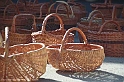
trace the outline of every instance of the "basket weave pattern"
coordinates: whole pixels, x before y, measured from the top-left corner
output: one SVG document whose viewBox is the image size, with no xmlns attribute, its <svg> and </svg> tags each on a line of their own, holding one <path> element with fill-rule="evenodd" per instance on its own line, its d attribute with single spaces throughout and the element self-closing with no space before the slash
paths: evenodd
<svg viewBox="0 0 124 82">
<path fill-rule="evenodd" d="M 76 28 L 70 28 L 66 33 L 62 41 L 62 44 L 51 45 L 47 46 L 48 60 L 49 63 L 53 65 L 52 66 L 60 70 L 67 71 L 93 71 L 102 64 L 102 63 L 104 59 L 104 51 L 103 47 L 102 47 L 98 45 L 91 44 L 87 44 L 87 42 L 86 37 L 85 37 L 83 32 L 80 29 Z M 65 39 L 67 38 L 68 33 L 69 33 L 74 30 L 75 30 L 79 32 L 80 32 L 80 33 L 84 39 L 84 42 L 86 43 L 65 43 Z"/>
<path fill-rule="evenodd" d="M 88 32 L 88 37 L 89 43 L 93 43 L 101 45 L 104 47 L 106 56 L 119 57 L 123 57 L 124 55 L 123 56 L 124 50 L 123 51 L 124 47 L 124 33 L 121 29 L 119 24 L 117 22 L 113 21 L 108 21 L 106 22 L 101 26 L 99 31 L 88 31 L 89 33 Z M 106 30 L 108 29 L 103 27 L 106 25 L 107 25 L 109 29 L 109 26 L 106 24 L 111 23 L 118 25 L 116 26 L 119 28 L 115 29 L 116 28 L 112 29 L 113 28 Z"/>
</svg>

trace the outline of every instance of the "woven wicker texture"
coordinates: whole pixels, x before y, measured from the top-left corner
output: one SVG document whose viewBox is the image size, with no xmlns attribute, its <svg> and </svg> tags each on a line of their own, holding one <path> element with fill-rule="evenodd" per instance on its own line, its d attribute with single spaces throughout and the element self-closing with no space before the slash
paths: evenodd
<svg viewBox="0 0 124 82">
<path fill-rule="evenodd" d="M 73 27 L 66 31 L 66 32 L 63 38 L 62 43 L 62 44 L 51 45 L 46 47 L 48 55 L 48 62 L 54 67 L 60 70 L 65 71 L 93 71 L 99 67 L 102 63 L 104 59 L 105 54 L 104 53 L 104 48 L 101 46 L 93 44 L 87 44 L 87 40 L 84 34 L 79 28 Z M 79 32 L 82 36 L 83 40 L 84 38 L 84 43 L 66 43 L 65 41 L 67 38 L 69 33 L 73 31 L 74 30 L 75 30 Z"/>
<path fill-rule="evenodd" d="M 60 14 L 58 15 L 62 18 L 64 25 L 76 25 L 77 21 L 78 21 L 78 17 L 75 16 L 74 11 L 71 5 L 70 7 L 69 4 L 67 2 L 61 1 L 56 1 L 60 3 L 62 3 L 58 5 L 56 9 L 56 13 L 58 13 Z M 60 9 L 62 9 L 68 11 L 65 13 L 61 13 L 60 11 L 60 13 L 57 11 Z M 58 24 L 59 24 L 59 21 L 55 19 L 55 23 Z M 69 28 L 70 28 L 70 27 L 69 26 Z M 68 28 L 67 27 L 67 29 L 68 29 Z"/>
<path fill-rule="evenodd" d="M 93 10 L 89 15 L 87 18 L 82 18 L 80 22 L 77 23 L 77 27 L 83 31 L 85 34 L 87 38 L 88 35 L 88 30 L 99 30 L 101 24 L 105 22 L 103 15 L 99 10 Z M 80 34 L 79 37 L 79 38 L 82 43 L 83 41 L 83 40 Z"/>
<path fill-rule="evenodd" d="M 63 22 L 61 18 L 60 18 L 58 14 L 54 13 L 50 13 L 52 14 L 47 15 L 44 20 L 43 22 L 41 31 L 35 32 L 34 32 L 30 35 L 32 35 L 32 41 L 34 42 L 38 42 L 39 43 L 40 42 L 46 44 L 44 45 L 56 44 L 61 43 L 61 41 L 66 31 L 64 28 Z M 51 16 L 57 17 L 59 19 L 60 23 L 60 28 L 53 31 L 47 31 L 45 30 L 47 21 L 50 17 L 53 17 Z M 71 33 L 66 41 L 69 42 L 73 42 L 74 38 L 74 35 L 72 34 Z M 52 28 L 54 28 L 53 26 Z"/>
<path fill-rule="evenodd" d="M 80 18 L 85 17 L 86 17 L 87 12 L 85 6 L 82 4 L 78 2 L 72 1 L 67 1 L 68 5 L 72 8 L 74 14 L 79 22 Z M 58 8 L 65 9 L 66 11 L 65 7 L 61 6 Z M 71 13 L 72 11 L 68 11 Z"/>
<path fill-rule="evenodd" d="M 10 39 L 6 38 L 5 43 L 5 48 L 2 48 L 1 46 L 0 51 L 0 80 L 2 82 L 21 82 L 30 81 L 34 81 L 38 80 L 39 77 L 45 73 L 46 69 L 47 60 L 48 56 L 46 53 L 46 49 L 44 44 L 42 43 L 38 43 L 22 44 L 15 45 L 13 46 L 9 46 L 9 40 Z M 6 37 L 8 36 L 6 33 Z"/>
<path fill-rule="evenodd" d="M 88 30 L 89 34 L 88 32 L 88 37 L 89 43 L 95 43 L 103 46 L 104 47 L 106 56 L 123 57 L 122 56 L 124 57 L 124 33 L 121 29 L 118 23 L 114 21 L 110 21 L 112 20 L 106 22 L 100 27 L 99 31 Z M 109 23 L 112 23 L 118 26 L 116 27 L 118 28 L 113 27 L 113 28 L 108 26 L 107 24 Z M 109 27 L 104 28 L 105 26 L 106 25 Z"/>
<path fill-rule="evenodd" d="M 21 44 L 22 43 L 23 44 L 27 43 L 31 43 L 32 41 L 31 33 L 34 31 L 36 31 L 36 27 L 35 16 L 31 14 L 18 14 L 20 15 L 15 15 L 13 19 L 13 23 L 11 29 L 9 33 L 10 39 L 10 45 Z M 33 23 L 31 28 L 30 31 L 28 27 L 23 28 L 25 27 L 21 28 L 16 28 L 16 25 L 21 25 L 19 24 L 23 25 L 26 23 L 24 21 L 20 22 L 22 20 L 23 20 L 24 17 L 25 19 L 28 15 L 29 16 L 33 19 Z M 20 17 L 23 17 L 22 18 L 21 20 L 21 18 L 20 19 L 20 21 L 15 21 Z M 4 31 L 2 31 L 3 39 L 4 37 Z"/>
<path fill-rule="evenodd" d="M 16 5 L 15 4 L 12 4 L 8 5 L 4 8 L 3 9 L 0 14 L 0 25 L 2 25 L 1 28 L 4 28 L 6 26 L 10 26 L 8 27 L 12 26 L 12 21 L 14 16 L 20 13 L 19 12 L 19 11 Z"/>
<path fill-rule="evenodd" d="M 112 11 L 114 4 L 117 8 L 117 17 L 120 17 L 122 11 L 123 5 L 124 4 L 115 4 L 110 1 L 112 0 L 105 0 L 105 2 L 103 3 L 92 3 L 90 4 L 92 8 L 92 10 L 96 10 L 95 9 L 99 10 L 103 13 L 105 18 L 109 18 L 107 17 L 111 18 L 112 16 Z"/>
</svg>

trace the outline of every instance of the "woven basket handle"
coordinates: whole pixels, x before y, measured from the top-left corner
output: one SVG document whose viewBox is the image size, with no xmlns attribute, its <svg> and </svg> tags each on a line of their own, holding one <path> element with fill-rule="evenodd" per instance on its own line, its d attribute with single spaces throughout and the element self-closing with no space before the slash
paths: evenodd
<svg viewBox="0 0 124 82">
<path fill-rule="evenodd" d="M 7 27 L 5 27 L 5 47 L 4 45 L 5 49 L 5 54 L 4 52 L 5 62 L 9 54 L 9 37 L 8 32 L 9 34 L 9 28 Z"/>
<path fill-rule="evenodd" d="M 112 12 L 109 6 L 107 5 L 111 5 L 111 0 L 105 0 L 104 4 L 108 9 L 110 14 L 111 12 L 112 14 Z M 100 7 L 98 6 L 94 9 L 96 10 Z"/>
<path fill-rule="evenodd" d="M 89 15 L 87 20 L 90 20 L 92 17 L 94 15 L 99 13 L 99 14 L 103 15 L 101 11 L 97 10 L 93 10 Z"/>
<path fill-rule="evenodd" d="M 117 10 L 116 6 L 113 6 L 112 16 L 112 20 L 116 20 L 117 18 L 116 16 L 117 12 L 116 14 Z"/>
<path fill-rule="evenodd" d="M 35 16 L 31 14 L 17 14 L 19 15 L 15 15 L 13 18 L 12 27 L 11 28 L 11 32 L 15 33 L 16 29 L 15 24 L 16 26 L 16 19 L 21 16 L 32 16 L 33 20 L 33 28 L 30 30 L 34 31 L 38 30 L 36 29 L 36 25 Z"/>
<path fill-rule="evenodd" d="M 8 4 L 4 10 L 3 18 L 5 19 L 6 17 L 6 12 L 8 8 L 14 7 L 16 15 L 17 14 L 19 14 L 20 13 L 18 7 L 14 4 L 10 4 L 9 6 Z"/>
<path fill-rule="evenodd" d="M 40 8 L 40 17 L 38 18 L 42 18 L 42 11 L 44 7 L 44 6 L 48 7 L 49 3 L 43 3 Z"/>
<path fill-rule="evenodd" d="M 119 24 L 116 22 L 112 20 L 108 21 L 104 22 L 104 23 L 99 30 L 98 33 L 101 33 L 106 24 L 111 23 L 116 24 L 118 29 L 118 31 L 122 31 Z"/>
<path fill-rule="evenodd" d="M 92 24 L 92 22 L 95 17 L 102 18 L 102 25 L 105 21 L 103 14 L 98 13 L 98 14 L 93 15 L 89 21 L 89 26 L 93 25 Z"/>
<path fill-rule="evenodd" d="M 73 5 L 73 8 L 75 6 L 79 7 L 81 11 L 85 11 L 86 10 L 84 5 L 80 4 L 82 3 L 74 2 L 69 2 L 67 3 Z"/>
<path fill-rule="evenodd" d="M 87 44 L 87 40 L 85 35 L 79 28 L 73 27 L 69 29 L 68 29 L 65 34 L 62 40 L 62 43 L 60 49 L 61 51 L 64 47 L 64 45 L 66 41 L 66 39 L 72 31 L 78 31 L 78 34 L 79 32 L 82 37 L 84 41 L 84 44 Z"/>
<path fill-rule="evenodd" d="M 58 14 L 56 13 L 52 13 L 48 15 L 47 15 L 44 20 L 42 24 L 42 28 L 41 31 L 43 32 L 47 31 L 45 30 L 46 24 L 49 18 L 53 16 L 58 18 L 58 19 L 60 22 L 60 30 L 64 30 L 64 25 L 62 20 Z"/>
<path fill-rule="evenodd" d="M 67 2 L 63 1 L 56 1 L 56 2 L 62 3 L 58 5 L 56 9 L 56 13 L 58 13 L 59 7 L 62 7 L 60 6 L 64 5 L 67 11 L 67 17 L 70 18 L 74 18 L 73 6 L 69 6 L 69 4 Z M 71 11 L 71 15 L 70 16 L 69 11 Z"/>
</svg>

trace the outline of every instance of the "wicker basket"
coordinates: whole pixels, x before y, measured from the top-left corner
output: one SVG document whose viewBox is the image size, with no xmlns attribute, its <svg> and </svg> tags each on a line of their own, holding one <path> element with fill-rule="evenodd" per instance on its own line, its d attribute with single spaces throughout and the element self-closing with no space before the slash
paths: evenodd
<svg viewBox="0 0 124 82">
<path fill-rule="evenodd" d="M 93 43 L 95 44 L 102 45 L 104 47 L 106 56 L 115 57 L 124 57 L 124 33 L 121 29 L 118 23 L 114 21 L 109 20 L 111 21 L 107 21 L 100 27 L 99 31 L 88 30 L 88 37 L 87 37 L 89 41 L 89 43 Z M 116 25 L 117 25 L 117 29 L 115 28 L 111 28 L 107 25 L 108 23 L 112 23 Z M 109 27 L 104 28 L 106 25 Z"/>
<path fill-rule="evenodd" d="M 120 17 L 121 15 L 122 10 L 123 8 L 123 4 L 112 4 L 111 1 L 112 0 L 105 0 L 105 2 L 103 3 L 92 3 L 90 4 L 92 8 L 92 10 L 96 10 L 95 9 L 99 10 L 104 14 L 105 18 L 111 18 L 112 17 L 111 13 L 112 15 L 112 10 L 114 5 L 117 7 L 117 17 Z"/>
<path fill-rule="evenodd" d="M 1 15 L 0 16 L 1 16 L 0 21 L 0 25 L 2 25 L 0 28 L 4 28 L 5 26 L 9 26 L 9 28 L 12 24 L 13 17 L 18 14 L 19 14 L 19 11 L 16 5 L 15 4 L 11 4 L 7 6 L 6 6 Z"/>
<path fill-rule="evenodd" d="M 83 4 L 76 2 L 67 2 L 69 5 L 70 6 L 72 7 L 74 14 L 78 20 L 79 21 L 82 17 L 86 17 L 87 13 L 85 6 Z"/>
<path fill-rule="evenodd" d="M 85 34 L 87 38 L 88 34 L 88 30 L 99 30 L 101 24 L 105 22 L 103 15 L 99 10 L 94 10 L 94 12 L 93 10 L 85 20 L 85 18 L 81 19 L 81 21 L 77 23 L 77 27 L 83 31 Z M 81 34 L 80 36 L 79 34 L 79 39 L 82 43 L 83 41 Z"/>
<path fill-rule="evenodd" d="M 9 33 L 10 37 L 10 45 L 20 44 L 31 43 L 32 41 L 31 33 L 34 31 L 36 31 L 36 27 L 35 16 L 31 14 L 18 14 L 20 15 L 15 15 L 13 19 L 13 23 L 11 29 Z M 31 28 L 29 31 L 28 27 L 25 27 L 21 28 L 23 27 L 19 28 L 19 26 L 17 29 L 16 25 L 21 25 L 19 24 L 24 25 L 25 23 L 26 22 L 20 20 L 23 20 L 24 17 L 27 17 L 28 16 L 32 17 L 33 21 L 33 23 Z M 21 21 L 17 21 L 17 19 L 20 17 L 22 17 L 22 19 L 18 19 Z M 2 31 L 3 39 L 4 37 L 4 31 Z"/>
<path fill-rule="evenodd" d="M 104 59 L 105 54 L 104 53 L 104 48 L 102 46 L 93 44 L 87 44 L 87 40 L 84 34 L 79 28 L 74 27 L 69 29 L 68 29 L 65 34 L 62 41 L 62 44 L 50 45 L 46 47 L 48 55 L 48 61 L 51 65 L 57 69 L 64 71 L 74 71 L 78 72 L 85 71 L 93 71 L 99 67 L 102 63 Z M 65 41 L 67 38 L 69 33 L 75 30 L 78 31 L 82 36 L 84 40 L 84 43 L 66 43 Z"/>
<path fill-rule="evenodd" d="M 40 42 L 45 44 L 46 46 L 52 44 L 56 44 L 61 43 L 61 41 L 66 31 L 64 28 L 63 22 L 61 18 L 60 18 L 58 14 L 54 13 L 50 13 L 52 14 L 47 15 L 44 20 L 43 23 L 41 31 L 35 32 L 34 32 L 30 35 L 32 35 L 32 38 L 33 42 L 38 42 L 39 43 Z M 60 29 L 57 29 L 53 31 L 46 31 L 46 28 L 45 30 L 47 21 L 50 17 L 53 17 L 51 16 L 56 17 L 59 19 L 60 23 Z M 67 42 L 73 42 L 74 34 L 70 34 L 68 38 Z M 52 28 L 54 28 L 53 26 Z"/>
<path fill-rule="evenodd" d="M 123 30 L 124 26 L 124 19 L 122 18 L 118 18 L 116 17 L 117 11 L 117 10 L 116 6 L 113 6 L 112 19 L 112 20 L 117 22 Z"/>
<path fill-rule="evenodd" d="M 68 29 L 72 27 L 75 27 L 77 23 L 78 20 L 78 17 L 75 16 L 75 14 L 74 14 L 74 10 L 73 10 L 72 6 L 69 6 L 69 4 L 67 2 L 60 2 L 61 4 L 58 5 L 56 9 L 56 13 L 59 13 L 59 15 L 62 19 L 65 26 L 65 29 Z M 58 11 L 62 7 L 64 10 L 68 11 L 66 13 L 62 13 L 60 12 L 60 13 Z M 55 24 L 59 25 L 59 21 L 55 19 Z M 59 2 L 59 1 L 58 1 Z"/>
<path fill-rule="evenodd" d="M 71 6 L 69 6 L 69 4 L 67 2 L 63 1 L 57 1 L 51 5 L 48 11 L 49 13 L 54 12 L 58 14 L 60 14 L 58 15 L 62 18 L 65 28 L 66 29 L 76 26 L 76 24 L 78 20 L 79 19 L 75 16 Z M 59 20 L 57 19 L 55 19 L 55 25 L 59 26 Z M 56 5 L 57 5 L 57 6 L 56 7 Z"/>
<path fill-rule="evenodd" d="M 9 46 L 9 39 L 8 34 L 5 34 L 7 38 L 5 40 L 5 49 L 4 47 L 0 47 L 0 55 L 1 53 L 0 58 L 0 81 L 3 82 L 21 82 L 30 81 L 34 81 L 39 80 L 37 79 L 46 72 L 46 68 L 48 55 L 46 53 L 46 49 L 44 44 L 42 43 L 34 43 L 24 44 L 20 44 L 12 46 Z M 5 33 L 7 33 L 7 28 L 6 31 Z"/>
</svg>

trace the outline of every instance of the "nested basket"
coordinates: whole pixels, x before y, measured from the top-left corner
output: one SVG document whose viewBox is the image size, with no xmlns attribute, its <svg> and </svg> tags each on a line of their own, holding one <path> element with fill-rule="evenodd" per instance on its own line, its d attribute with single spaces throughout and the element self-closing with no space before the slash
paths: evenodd
<svg viewBox="0 0 124 82">
<path fill-rule="evenodd" d="M 37 30 L 36 27 L 35 16 L 31 14 L 18 14 L 20 15 L 16 15 L 13 17 L 13 21 L 12 26 L 9 32 L 10 40 L 10 45 L 20 44 L 31 43 L 32 41 L 31 33 Z M 21 25 L 27 24 L 29 23 L 24 22 L 24 18 L 28 17 L 29 15 L 33 21 L 33 23 L 31 27 L 32 28 L 30 28 L 26 26 L 21 27 Z M 4 31 L 2 31 L 2 35 L 4 39 Z M 20 19 L 17 21 L 17 20 L 19 17 Z M 15 25 L 20 25 L 20 27 L 18 26 Z"/>
<path fill-rule="evenodd" d="M 103 46 L 105 50 L 105 54 L 106 56 L 115 57 L 124 57 L 124 33 L 121 29 L 119 24 L 117 22 L 110 20 L 111 21 L 106 21 L 100 28 L 98 31 L 90 30 L 88 30 L 88 37 L 87 37 L 89 41 L 89 43 L 92 43 L 97 44 Z M 107 24 L 109 23 L 112 23 L 118 26 L 116 27 L 118 28 L 113 27 L 112 29 L 112 27 L 110 28 Z M 108 26 L 106 27 L 105 27 L 106 25 Z"/>
<path fill-rule="evenodd" d="M 77 23 L 77 27 L 83 31 L 85 34 L 87 38 L 88 35 L 88 30 L 97 30 L 101 27 L 99 26 L 103 24 L 102 23 L 106 22 L 105 21 L 102 13 L 98 10 L 95 10 L 91 12 L 87 18 L 82 18 L 80 22 Z M 79 39 L 82 43 L 83 41 L 83 40 L 81 36 L 82 35 L 79 35 Z"/>
<path fill-rule="evenodd" d="M 102 46 L 94 44 L 88 44 L 87 41 L 86 36 L 84 34 L 79 28 L 74 27 L 69 29 L 68 29 L 65 34 L 62 40 L 62 42 L 63 43 L 59 44 L 50 45 L 46 47 L 48 55 L 48 61 L 51 65 L 57 69 L 64 71 L 74 71 L 78 72 L 85 71 L 93 71 L 99 67 L 102 63 L 104 59 L 105 55 L 104 52 L 104 48 Z M 74 31 L 74 30 L 79 32 L 82 36 L 83 40 L 84 38 L 84 43 L 68 43 L 64 41 L 67 39 L 67 38 L 70 32 Z"/>
<path fill-rule="evenodd" d="M 96 10 L 96 9 L 101 11 L 104 15 L 105 18 L 111 18 L 112 16 L 112 12 L 113 6 L 116 6 L 117 8 L 117 17 L 120 17 L 121 15 L 122 10 L 123 8 L 123 4 L 115 4 L 110 1 L 112 0 L 105 0 L 105 2 L 103 3 L 92 3 L 90 4 L 92 9 L 92 10 Z"/>
<path fill-rule="evenodd" d="M 6 34 L 4 35 L 6 36 L 5 43 L 5 47 L 0 47 L 0 81 L 3 82 L 21 82 L 34 81 L 39 80 L 37 79 L 46 72 L 46 68 L 48 55 L 46 53 L 46 49 L 44 44 L 42 43 L 36 43 L 22 44 L 18 44 L 13 46 L 9 46 L 9 39 L 10 41 L 9 36 L 10 35 Z M 5 32 L 6 33 L 7 33 L 7 28 Z"/>
<path fill-rule="evenodd" d="M 35 32 L 34 32 L 31 34 L 32 38 L 32 42 L 37 43 L 35 42 L 39 43 L 39 42 L 43 43 L 47 46 L 51 44 L 56 44 L 61 43 L 61 41 L 66 31 L 64 28 L 64 25 L 62 20 L 58 14 L 56 13 L 52 13 L 48 15 L 47 15 L 44 20 L 43 22 L 41 31 Z M 60 24 L 59 28 L 52 31 L 48 31 L 46 30 L 46 26 L 47 22 L 50 17 L 55 17 L 59 19 L 60 23 Z M 70 34 L 67 40 L 65 41 L 69 42 L 73 42 L 74 38 L 73 40 L 74 36 L 74 34 L 70 33 Z M 53 26 L 52 28 L 54 28 Z"/>
</svg>

